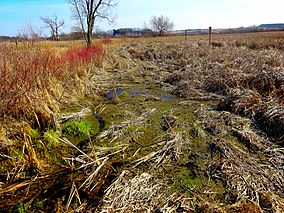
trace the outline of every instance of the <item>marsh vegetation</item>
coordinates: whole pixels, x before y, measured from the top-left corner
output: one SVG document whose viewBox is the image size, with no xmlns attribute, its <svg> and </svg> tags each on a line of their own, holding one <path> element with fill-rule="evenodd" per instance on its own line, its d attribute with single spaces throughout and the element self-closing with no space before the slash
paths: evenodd
<svg viewBox="0 0 284 213">
<path fill-rule="evenodd" d="M 0 209 L 10 212 L 157 212 L 284 212 L 284 158 L 284 107 L 284 32 L 234 35 L 214 35 L 212 44 L 209 48 L 206 36 L 189 36 L 186 41 L 181 37 L 118 39 L 95 41 L 93 46 L 85 47 L 80 43 L 56 42 L 20 43 L 17 47 L 12 43 L 2 43 L 0 47 L 0 110 L 1 115 L 0 132 Z"/>
</svg>

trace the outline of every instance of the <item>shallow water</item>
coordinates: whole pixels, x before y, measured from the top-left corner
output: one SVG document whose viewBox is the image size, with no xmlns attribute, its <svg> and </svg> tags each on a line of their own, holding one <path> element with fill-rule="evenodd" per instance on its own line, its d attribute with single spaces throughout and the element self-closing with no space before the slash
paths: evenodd
<svg viewBox="0 0 284 213">
<path fill-rule="evenodd" d="M 113 100 L 118 96 L 124 93 L 124 92 L 128 94 L 133 96 L 144 95 L 151 95 L 151 93 L 147 92 L 131 90 L 126 90 L 119 88 L 117 89 L 109 91 L 106 95 L 105 95 L 108 100 Z M 158 94 L 157 97 L 163 100 L 170 100 L 174 98 L 174 96 L 170 95 Z"/>
</svg>

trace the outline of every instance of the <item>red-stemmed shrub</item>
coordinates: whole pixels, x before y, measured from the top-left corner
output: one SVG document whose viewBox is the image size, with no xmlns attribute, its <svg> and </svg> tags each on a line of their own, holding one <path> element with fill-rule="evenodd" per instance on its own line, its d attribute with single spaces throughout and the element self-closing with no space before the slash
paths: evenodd
<svg viewBox="0 0 284 213">
<path fill-rule="evenodd" d="M 107 44 L 111 44 L 112 43 L 111 39 L 107 38 L 104 38 L 100 40 L 101 43 L 107 45 Z"/>
<path fill-rule="evenodd" d="M 81 48 L 72 48 L 66 51 L 66 57 L 69 63 L 75 67 L 76 67 L 79 65 L 95 64 L 99 64 L 100 63 L 102 58 L 104 55 L 104 51 L 103 47 L 87 46 L 89 47 Z"/>
</svg>

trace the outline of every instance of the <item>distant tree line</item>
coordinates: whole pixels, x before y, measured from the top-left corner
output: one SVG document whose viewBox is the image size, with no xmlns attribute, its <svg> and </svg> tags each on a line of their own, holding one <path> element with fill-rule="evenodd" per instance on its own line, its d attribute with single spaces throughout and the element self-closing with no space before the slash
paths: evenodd
<svg viewBox="0 0 284 213">
<path fill-rule="evenodd" d="M 134 31 L 130 30 L 126 32 L 124 31 L 121 32 L 119 28 L 115 30 L 115 34 L 113 30 L 107 31 L 102 31 L 94 32 L 91 36 L 95 38 L 118 37 L 147 37 L 158 36 L 156 32 L 151 31 L 147 31 L 143 33 L 138 34 L 136 33 L 131 33 Z M 213 29 L 213 33 L 216 34 L 225 34 L 240 33 L 263 32 L 267 32 L 284 31 L 284 29 L 274 29 L 254 28 L 234 28 L 230 29 L 225 29 L 219 30 Z M 0 42 L 3 41 L 13 41 L 18 40 L 16 41 L 38 40 L 53 40 L 53 36 L 47 37 L 43 37 L 38 34 L 33 34 L 32 33 L 33 37 L 27 35 L 27 34 L 24 33 L 17 36 L 9 37 L 11 36 L 0 36 Z M 73 32 L 67 33 L 59 33 L 58 37 L 60 41 L 61 40 L 80 40 L 84 39 L 82 32 L 74 31 Z M 208 29 L 200 29 L 198 30 L 187 30 L 187 35 L 199 35 L 206 34 L 208 33 Z M 169 32 L 165 35 L 176 36 L 182 36 L 185 34 L 185 30 L 180 30 L 176 31 Z M 124 29 L 126 28 L 121 28 Z"/>
<path fill-rule="evenodd" d="M 119 29 L 114 29 L 113 32 L 112 36 L 115 37 L 136 37 L 151 36 L 153 35 L 153 31 L 150 29 L 131 28 L 121 28 Z"/>
</svg>

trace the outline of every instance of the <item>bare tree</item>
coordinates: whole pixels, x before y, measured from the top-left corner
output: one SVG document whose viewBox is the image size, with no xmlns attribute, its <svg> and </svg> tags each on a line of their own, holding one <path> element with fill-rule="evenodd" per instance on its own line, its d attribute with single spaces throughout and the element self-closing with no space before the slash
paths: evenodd
<svg viewBox="0 0 284 213">
<path fill-rule="evenodd" d="M 70 5 L 73 12 L 73 18 L 78 21 L 79 24 L 82 32 L 83 32 L 87 45 L 90 45 L 92 40 L 92 35 L 94 28 L 95 22 L 99 20 L 106 19 L 109 23 L 113 23 L 114 22 L 112 14 L 112 10 L 116 5 L 115 0 L 68 0 Z"/>
<path fill-rule="evenodd" d="M 19 38 L 26 40 L 36 41 L 39 40 L 42 34 L 42 30 L 37 28 L 31 24 L 30 23 L 26 23 L 26 25 L 21 28 L 18 35 L 16 36 Z"/>
<path fill-rule="evenodd" d="M 58 18 L 56 14 L 55 14 L 51 17 L 41 17 L 40 19 L 45 23 L 48 28 L 50 28 L 51 32 L 52 39 L 54 40 L 58 40 L 59 36 L 58 38 L 59 32 L 59 28 L 63 27 L 64 25 L 64 20 L 58 20 Z"/>
<path fill-rule="evenodd" d="M 162 15 L 158 17 L 157 16 L 153 16 L 150 21 L 150 29 L 151 29 L 156 32 L 158 32 L 159 36 L 162 36 L 167 32 L 173 29 L 174 27 L 174 23 L 167 17 Z"/>
</svg>

